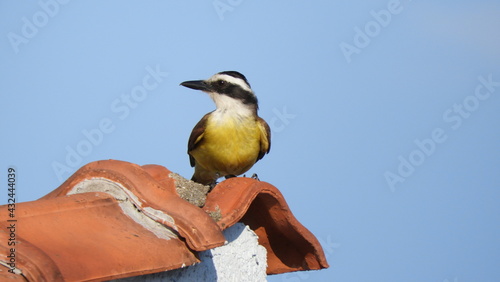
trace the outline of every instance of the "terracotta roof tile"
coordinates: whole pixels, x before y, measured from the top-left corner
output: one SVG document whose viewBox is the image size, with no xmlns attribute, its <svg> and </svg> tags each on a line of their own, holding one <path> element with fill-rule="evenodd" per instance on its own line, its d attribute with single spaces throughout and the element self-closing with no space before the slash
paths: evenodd
<svg viewBox="0 0 500 282">
<path fill-rule="evenodd" d="M 182 199 L 177 193 L 176 183 L 168 169 L 157 165 L 140 166 L 122 161 L 108 160 L 90 163 L 80 169 L 58 188 L 39 200 L 17 204 L 16 215 L 16 255 L 16 265 L 28 280 L 64 281 L 93 280 L 99 281 L 139 275 L 174 269 L 199 262 L 196 256 L 197 252 L 223 245 L 225 240 L 222 230 L 240 221 L 250 226 L 259 237 L 259 243 L 268 250 L 268 274 L 273 274 L 300 270 L 317 269 L 328 267 L 322 248 L 314 236 L 295 219 L 278 189 L 268 183 L 241 177 L 226 180 L 217 185 L 207 197 L 204 208 L 200 208 Z M 6 207 L 2 205 L 0 216 L 0 241 L 6 241 L 8 237 Z M 0 244 L 1 262 L 9 251 L 4 244 Z M 221 219 L 216 223 L 207 212 L 220 213 Z"/>
<path fill-rule="evenodd" d="M 17 220 L 19 242 L 16 246 L 18 268 L 32 281 L 38 281 L 42 276 L 47 281 L 74 281 L 117 278 L 143 274 L 172 269 L 198 262 L 194 254 L 174 235 L 168 240 L 168 234 L 154 233 L 146 229 L 124 214 L 119 202 L 111 195 L 104 193 L 97 192 L 80 194 L 46 200 L 41 200 L 19 204 Z M 170 256 L 157 255 L 162 253 Z M 2 222 L 7 219 L 1 218 Z"/>
<path fill-rule="evenodd" d="M 322 249 L 314 235 L 297 221 L 291 212 L 282 195 L 277 188 L 268 183 L 248 178 L 230 178 L 217 185 L 208 196 L 204 209 L 210 211 L 221 210 L 222 218 L 218 223 L 222 230 L 240 221 L 248 225 L 259 237 L 259 243 L 267 249 L 268 261 L 268 274 L 275 274 L 293 271 L 319 269 L 329 267 Z"/>
<path fill-rule="evenodd" d="M 46 199 L 68 194 L 88 192 L 87 187 L 77 188 L 77 184 L 87 179 L 107 179 L 120 184 L 122 189 L 133 203 L 137 207 L 146 215 L 179 232 L 182 237 L 186 239 L 189 247 L 197 251 L 201 251 L 223 245 L 225 240 L 218 227 L 206 213 L 180 198 L 175 191 L 175 182 L 169 177 L 170 171 L 163 167 L 147 165 L 145 169 L 140 166 L 126 162 L 113 160 L 91 162 L 79 170 L 58 188 L 41 199 Z M 171 221 L 175 218 L 175 223 Z"/>
</svg>

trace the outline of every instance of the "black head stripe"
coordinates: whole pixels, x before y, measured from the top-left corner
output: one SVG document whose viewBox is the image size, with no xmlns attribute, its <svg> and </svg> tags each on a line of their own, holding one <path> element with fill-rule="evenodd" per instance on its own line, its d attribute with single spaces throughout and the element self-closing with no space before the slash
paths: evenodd
<svg viewBox="0 0 500 282">
<path fill-rule="evenodd" d="M 211 82 L 211 88 L 218 93 L 223 94 L 236 99 L 241 100 L 245 104 L 253 104 L 257 105 L 258 101 L 256 97 L 253 92 L 245 90 L 239 85 L 233 84 L 227 81 L 223 80 L 216 80 Z M 249 86 L 250 86 L 244 75 L 236 71 L 226 71 L 218 73 L 221 74 L 231 76 L 242 80 Z"/>
<path fill-rule="evenodd" d="M 219 72 L 219 74 L 223 74 L 231 76 L 237 78 L 241 79 L 247 83 L 247 85 L 251 87 L 249 83 L 244 75 L 236 71 L 222 71 L 224 72 Z"/>
<path fill-rule="evenodd" d="M 220 94 L 226 95 L 233 98 L 240 100 L 245 104 L 257 104 L 258 102 L 256 97 L 253 93 L 246 90 L 242 88 L 238 85 L 232 84 L 226 81 L 218 80 L 211 83 L 211 88 Z"/>
<path fill-rule="evenodd" d="M 230 84 L 222 93 L 229 96 L 230 97 L 238 99 L 243 101 L 244 104 L 257 104 L 258 102 L 256 97 L 254 94 L 243 89 L 240 86 L 236 85 Z"/>
</svg>

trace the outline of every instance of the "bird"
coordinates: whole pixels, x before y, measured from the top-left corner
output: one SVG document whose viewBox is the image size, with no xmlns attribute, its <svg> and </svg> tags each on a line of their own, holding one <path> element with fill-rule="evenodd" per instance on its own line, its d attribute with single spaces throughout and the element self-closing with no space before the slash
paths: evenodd
<svg viewBox="0 0 500 282">
<path fill-rule="evenodd" d="M 255 163 L 263 158 L 270 151 L 271 143 L 271 130 L 265 120 L 258 116 L 258 100 L 245 76 L 238 71 L 222 71 L 205 80 L 199 80 L 183 81 L 180 85 L 189 88 L 202 91 L 208 94 L 215 104 L 216 109 L 204 115 L 192 130 L 188 142 L 188 153 L 191 167 L 195 167 L 191 180 L 204 185 L 209 185 L 212 189 L 216 184 L 218 179 L 222 177 L 228 178 L 240 175 L 248 171 Z"/>
</svg>

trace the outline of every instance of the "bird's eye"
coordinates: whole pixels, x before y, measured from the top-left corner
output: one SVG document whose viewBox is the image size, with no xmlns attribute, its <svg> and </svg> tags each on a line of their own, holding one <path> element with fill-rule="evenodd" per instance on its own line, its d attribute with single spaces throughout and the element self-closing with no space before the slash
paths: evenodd
<svg viewBox="0 0 500 282">
<path fill-rule="evenodd" d="M 224 86 L 226 83 L 226 81 L 222 80 L 218 80 L 217 83 L 219 86 Z"/>
</svg>

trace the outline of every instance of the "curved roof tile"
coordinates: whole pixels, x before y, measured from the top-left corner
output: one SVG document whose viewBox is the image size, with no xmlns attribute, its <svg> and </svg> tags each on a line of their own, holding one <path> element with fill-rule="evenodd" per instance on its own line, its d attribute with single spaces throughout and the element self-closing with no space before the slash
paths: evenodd
<svg viewBox="0 0 500 282">
<path fill-rule="evenodd" d="M 322 249 L 315 236 L 308 230 L 294 217 L 282 195 L 277 188 L 268 183 L 249 178 L 230 178 L 218 184 L 208 196 L 204 209 L 208 212 L 220 210 L 222 217 L 218 223 L 222 230 L 240 221 L 248 225 L 259 237 L 259 243 L 267 249 L 268 259 L 268 274 L 275 274 L 293 271 L 319 269 L 329 267 Z"/>
</svg>

